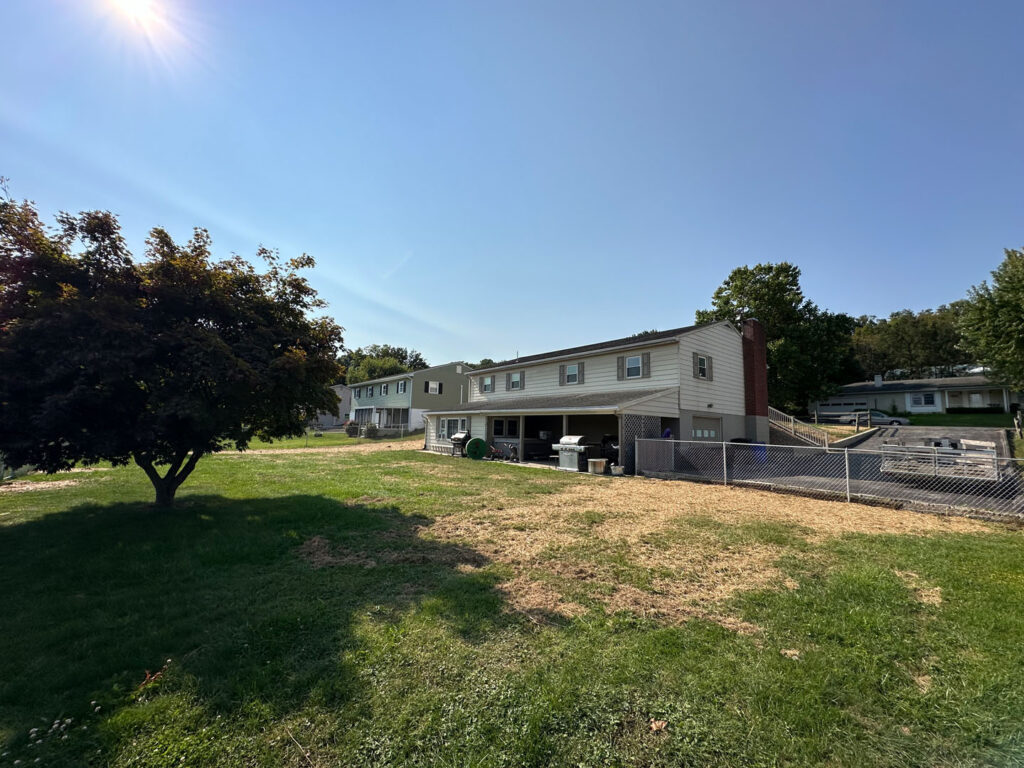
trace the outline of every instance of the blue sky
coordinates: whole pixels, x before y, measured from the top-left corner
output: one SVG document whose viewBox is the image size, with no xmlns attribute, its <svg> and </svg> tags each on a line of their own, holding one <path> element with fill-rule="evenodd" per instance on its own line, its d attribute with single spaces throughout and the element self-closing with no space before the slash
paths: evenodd
<svg viewBox="0 0 1024 768">
<path fill-rule="evenodd" d="M 593 2 L 264 2 L 260 0 L 151 0 L 154 15 L 132 21 L 113 0 L 2 0 L 0 12 L 8 69 L 0 90 L 0 175 L 10 176 L 13 195 L 35 199 L 44 213 L 102 207 L 117 212 L 137 254 L 150 227 L 161 225 L 183 240 L 195 225 L 210 229 L 218 253 L 253 256 L 258 244 L 315 255 L 319 265 L 310 275 L 353 346 L 377 342 L 416 347 L 432 362 L 523 354 L 688 323 L 734 266 L 787 259 L 802 267 L 805 293 L 822 307 L 857 314 L 930 307 L 959 298 L 1000 263 L 1003 248 L 1024 245 L 1024 99 L 1019 56 L 1024 4 L 1015 2 Z"/>
</svg>

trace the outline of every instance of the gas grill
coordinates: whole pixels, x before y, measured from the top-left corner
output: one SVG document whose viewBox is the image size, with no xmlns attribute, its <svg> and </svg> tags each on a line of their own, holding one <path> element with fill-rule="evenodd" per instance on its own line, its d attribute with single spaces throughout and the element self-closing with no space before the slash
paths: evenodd
<svg viewBox="0 0 1024 768">
<path fill-rule="evenodd" d="M 594 447 L 585 443 L 585 436 L 577 435 L 567 435 L 562 437 L 558 443 L 552 445 L 552 449 L 558 452 L 560 470 L 586 472 L 588 467 L 587 462 L 593 452 Z"/>
<path fill-rule="evenodd" d="M 465 456 L 465 447 L 471 438 L 469 431 L 461 431 L 451 435 L 452 451 L 452 456 L 456 455 Z"/>
</svg>

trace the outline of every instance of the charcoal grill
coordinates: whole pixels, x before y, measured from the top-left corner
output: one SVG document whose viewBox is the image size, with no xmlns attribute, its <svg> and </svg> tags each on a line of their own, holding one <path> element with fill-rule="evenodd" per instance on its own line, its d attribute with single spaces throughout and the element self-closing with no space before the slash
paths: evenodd
<svg viewBox="0 0 1024 768">
<path fill-rule="evenodd" d="M 469 431 L 461 431 L 451 435 L 452 451 L 452 455 L 465 456 L 465 447 L 471 438 Z"/>
<path fill-rule="evenodd" d="M 558 452 L 559 460 L 558 469 L 568 471 L 586 472 L 588 468 L 587 461 L 593 448 L 585 443 L 585 436 L 579 435 L 567 435 L 562 437 L 558 443 L 552 445 L 552 449 Z"/>
</svg>

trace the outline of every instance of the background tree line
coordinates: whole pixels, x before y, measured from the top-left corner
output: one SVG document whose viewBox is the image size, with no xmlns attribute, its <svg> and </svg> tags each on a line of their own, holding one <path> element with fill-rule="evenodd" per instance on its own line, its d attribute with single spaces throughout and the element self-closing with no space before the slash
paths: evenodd
<svg viewBox="0 0 1024 768">
<path fill-rule="evenodd" d="M 821 309 L 803 294 L 798 266 L 785 262 L 735 268 L 712 296 L 712 308 L 695 313 L 698 324 L 725 319 L 736 323 L 755 317 L 764 326 L 768 349 L 768 397 L 773 406 L 791 412 L 803 412 L 810 403 L 835 393 L 840 385 L 882 374 L 887 379 L 919 378 L 965 374 L 974 366 L 983 366 L 994 381 L 1024 391 L 1024 251 L 1006 250 L 1004 263 L 992 273 L 993 280 L 971 288 L 966 299 L 917 312 L 907 309 L 894 312 L 887 318 L 868 316 L 854 317 Z"/>
</svg>

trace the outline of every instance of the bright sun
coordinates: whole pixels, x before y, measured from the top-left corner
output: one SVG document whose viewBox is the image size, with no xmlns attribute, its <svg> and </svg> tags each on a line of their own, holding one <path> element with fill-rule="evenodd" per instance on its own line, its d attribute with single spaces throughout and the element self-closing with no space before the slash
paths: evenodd
<svg viewBox="0 0 1024 768">
<path fill-rule="evenodd" d="M 159 20 L 158 8 L 155 0 L 112 0 L 114 7 L 123 15 L 131 21 L 144 27 L 149 27 L 155 22 Z"/>
</svg>

